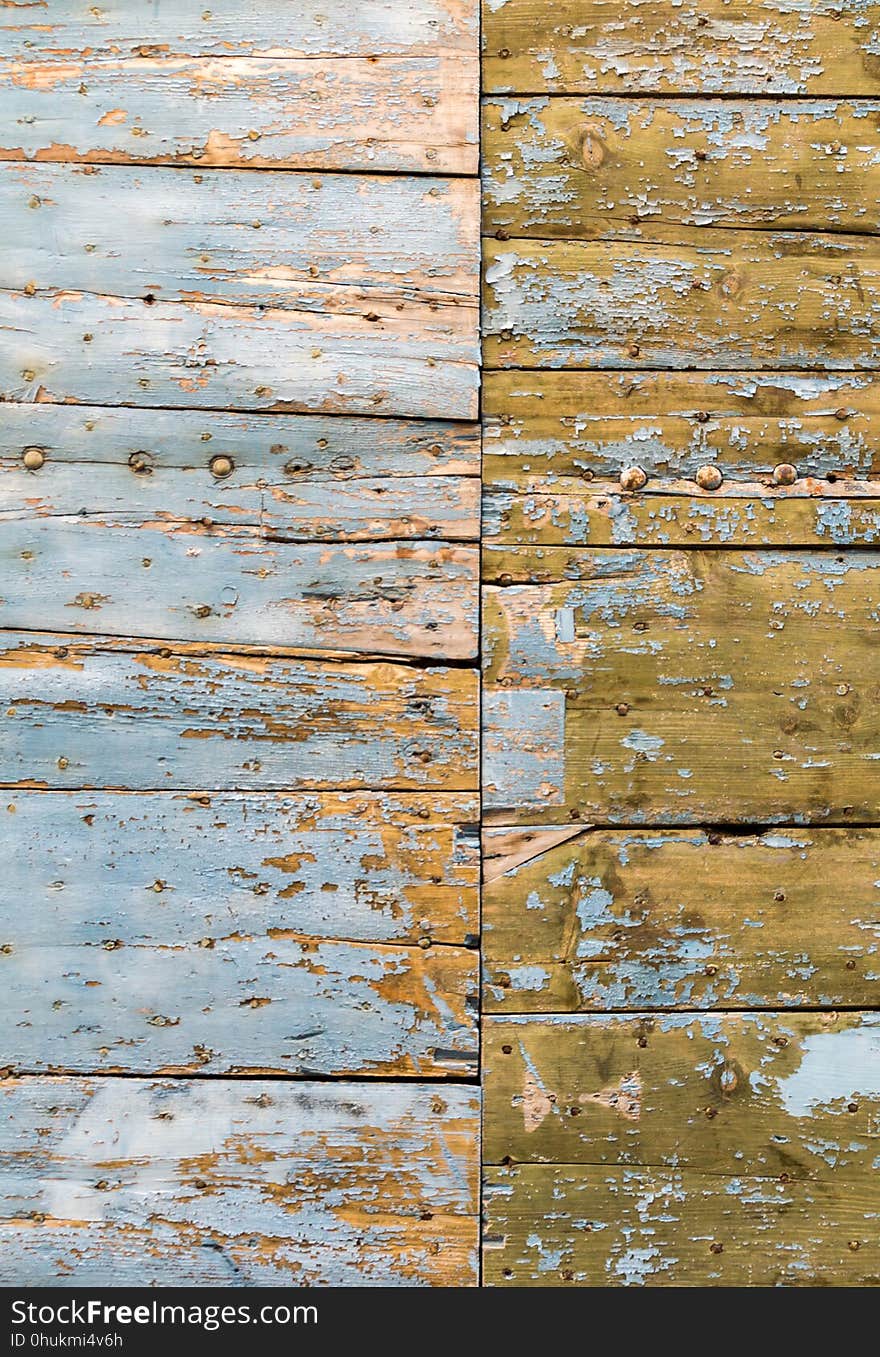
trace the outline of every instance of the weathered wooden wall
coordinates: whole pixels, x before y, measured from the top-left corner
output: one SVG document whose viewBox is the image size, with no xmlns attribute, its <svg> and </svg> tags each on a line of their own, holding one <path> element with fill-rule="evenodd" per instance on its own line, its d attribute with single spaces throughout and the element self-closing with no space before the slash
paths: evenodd
<svg viewBox="0 0 880 1357">
<path fill-rule="evenodd" d="M 2 1279 L 19 1283 L 153 1282 L 474 1284 L 477 1279 L 478 747 L 479 356 L 478 15 L 475 0 L 379 0 L 141 5 L 53 3 L 4 9 L 0 25 L 0 210 L 7 245 L 0 268 L 0 681 L 4 719 L 0 756 L 6 851 L 0 910 L 4 1011 Z"/>
<path fill-rule="evenodd" d="M 486 0 L 484 8 L 484 852 L 485 1281 L 490 1285 L 865 1285 L 878 1283 L 880 1060 L 877 1027 L 880 933 L 880 808 L 877 643 L 880 585 L 877 407 L 880 358 L 880 255 L 877 244 L 880 143 L 880 7 L 857 0 L 817 4 Z"/>
</svg>

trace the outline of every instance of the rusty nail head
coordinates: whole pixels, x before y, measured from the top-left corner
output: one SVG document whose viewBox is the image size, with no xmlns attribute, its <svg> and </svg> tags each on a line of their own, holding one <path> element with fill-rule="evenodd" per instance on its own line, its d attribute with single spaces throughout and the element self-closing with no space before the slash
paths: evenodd
<svg viewBox="0 0 880 1357">
<path fill-rule="evenodd" d="M 773 482 L 778 485 L 791 485 L 797 480 L 797 469 L 793 464 L 783 463 L 775 466 L 772 476 Z"/>
<path fill-rule="evenodd" d="M 22 460 L 26 469 L 34 471 L 40 469 L 44 464 L 45 460 L 45 456 L 41 448 L 33 446 L 24 449 Z"/>
<path fill-rule="evenodd" d="M 846 407 L 840 407 L 835 412 L 835 418 L 841 421 L 843 421 L 849 418 L 850 412 Z"/>
<path fill-rule="evenodd" d="M 619 716 L 626 716 L 630 710 L 629 704 L 625 702 L 621 702 L 616 705 L 615 710 Z"/>
<path fill-rule="evenodd" d="M 623 469 L 620 474 L 619 480 L 622 488 L 626 491 L 636 491 L 642 489 L 647 482 L 647 474 L 642 467 L 635 465 Z"/>
<path fill-rule="evenodd" d="M 627 354 L 630 358 L 635 359 L 639 357 L 641 352 L 640 347 L 636 342 L 630 342 L 627 347 Z"/>
<path fill-rule="evenodd" d="M 700 467 L 696 473 L 695 479 L 698 486 L 703 490 L 712 491 L 717 489 L 722 484 L 723 478 L 722 473 L 718 467 L 714 465 L 706 465 Z"/>
<path fill-rule="evenodd" d="M 230 475 L 234 468 L 234 463 L 230 457 L 223 455 L 212 457 L 210 464 L 211 473 L 218 478 L 224 478 Z"/>
</svg>

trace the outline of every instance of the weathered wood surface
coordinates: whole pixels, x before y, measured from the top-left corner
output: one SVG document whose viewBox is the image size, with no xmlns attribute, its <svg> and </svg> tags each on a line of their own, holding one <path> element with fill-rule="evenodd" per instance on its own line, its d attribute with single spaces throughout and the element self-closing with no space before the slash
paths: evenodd
<svg viewBox="0 0 880 1357">
<path fill-rule="evenodd" d="M 880 591 L 880 562 L 875 552 L 612 551 L 487 548 L 484 599 L 484 806 L 501 823 L 557 823 L 569 819 L 624 824 L 872 822 L 878 817 L 877 753 L 879 734 L 874 650 Z"/>
<path fill-rule="evenodd" d="M 110 166 L 84 170 L 74 165 L 0 165 L 0 213 L 11 235 L 0 266 L 0 287 L 7 290 L 68 291 L 137 298 L 144 301 L 213 302 L 364 316 L 372 310 L 371 298 L 414 319 L 420 306 L 458 335 L 473 330 L 479 290 L 479 185 L 475 179 L 393 176 L 238 173 Z"/>
<path fill-rule="evenodd" d="M 780 831 L 743 837 L 703 831 L 588 832 L 573 839 L 556 845 L 556 830 L 536 834 L 527 861 L 503 871 L 503 857 L 516 833 L 490 830 L 485 851 L 500 867 L 483 888 L 485 1009 L 506 1012 L 575 1012 L 581 1010 L 840 1007 L 871 1007 L 880 993 L 880 832 L 873 830 Z"/>
<path fill-rule="evenodd" d="M 96 10 L 53 2 L 50 13 L 8 13 L 4 21 L 3 61 L 0 65 L 0 120 L 5 128 L 0 158 L 243 167 L 427 171 L 475 174 L 478 154 L 478 68 L 475 1 L 418 0 L 404 7 L 384 4 L 268 6 L 222 4 L 219 15 L 184 0 L 163 7 L 163 18 L 117 3 Z"/>
<path fill-rule="evenodd" d="M 489 92 L 720 94 L 873 95 L 880 93 L 880 10 L 874 0 L 812 0 L 809 5 L 790 4 L 782 0 L 687 0 L 673 7 L 661 0 L 622 4 L 615 0 L 561 0 L 549 6 L 544 0 L 488 0 L 484 7 L 483 86 Z"/>
<path fill-rule="evenodd" d="M 4 578 L 0 625 L 11 630 L 38 629 L 294 649 L 467 660 L 477 654 L 478 549 L 414 542 L 340 546 L 270 542 L 260 529 L 159 523 L 128 526 L 122 519 L 13 518 L 0 522 L 0 564 Z"/>
<path fill-rule="evenodd" d="M 642 373 L 499 372 L 487 374 L 484 390 L 484 539 L 514 545 L 670 546 L 711 545 L 870 545 L 880 540 L 880 518 L 876 482 L 877 384 L 872 375 L 789 373 Z M 705 465 L 716 466 L 724 479 L 716 490 L 705 492 L 694 479 Z M 636 493 L 621 490 L 621 477 L 632 467 L 644 472 L 646 485 Z M 773 476 L 780 466 L 795 480 L 779 486 Z"/>
<path fill-rule="evenodd" d="M 880 1105 L 880 1015 L 862 1012 L 678 1014 L 488 1019 L 485 1031 L 485 1074 L 490 1115 L 486 1124 L 484 1154 L 494 1164 L 509 1156 L 516 1162 L 641 1164 L 731 1175 L 825 1179 L 870 1172 L 878 1147 L 878 1109 Z"/>
<path fill-rule="evenodd" d="M 537 367 L 764 369 L 872 370 L 880 361 L 880 246 L 876 237 L 838 233 L 821 234 L 729 230 L 660 225 L 646 241 L 487 241 L 485 246 L 484 360 L 488 368 Z"/>
<path fill-rule="evenodd" d="M 488 100 L 483 109 L 484 230 L 522 237 L 590 239 L 617 236 L 651 239 L 658 225 L 746 227 L 797 230 L 875 232 L 880 221 L 880 108 L 874 101 L 784 101 L 572 99 L 545 98 Z"/>
<path fill-rule="evenodd" d="M 721 493 L 742 482 L 742 494 L 754 496 L 772 488 L 772 472 L 779 463 L 794 464 L 800 480 L 788 493 L 802 495 L 816 490 L 842 497 L 858 489 L 850 483 L 880 476 L 880 383 L 873 373 L 837 374 L 814 372 L 544 372 L 486 372 L 483 389 L 485 487 L 550 492 L 565 478 L 578 478 L 585 493 L 596 484 L 619 491 L 619 477 L 624 468 L 637 464 L 647 472 L 648 492 L 687 481 L 689 493 L 697 493 L 693 480 L 700 466 L 716 463 L 725 476 Z"/>
<path fill-rule="evenodd" d="M 11 1027 L 3 1058 L 21 1070 L 224 1073 L 466 1075 L 474 1072 L 476 1056 L 475 840 L 461 820 L 477 815 L 473 797 L 405 798 L 339 794 L 281 797 L 15 793 L 6 804 L 5 825 L 10 862 L 0 908 L 4 976 Z"/>
<path fill-rule="evenodd" d="M 138 946 L 158 928 L 169 947 L 274 931 L 305 937 L 367 943 L 474 945 L 477 933 L 478 805 L 474 794 L 303 793 L 299 794 L 21 792 L 8 795 L 3 807 L 4 839 L 9 846 L 3 889 L 7 903 L 4 922 L 28 947 L 65 936 L 83 946 Z M 20 911 L 17 904 L 40 893 L 40 908 Z"/>
<path fill-rule="evenodd" d="M 132 640 L 6 633 L 0 635 L 0 701 L 5 716 L 0 744 L 0 783 L 38 788 L 195 789 L 285 790 L 315 788 L 474 791 L 476 784 L 476 673 L 467 669 L 422 668 L 402 664 L 273 657 L 203 645 L 140 645 Z"/>
<path fill-rule="evenodd" d="M 557 486 L 553 493 L 488 491 L 484 497 L 483 525 L 484 539 L 513 545 L 668 546 L 718 545 L 747 546 L 877 545 L 880 541 L 880 501 L 875 483 L 858 483 L 848 488 L 849 498 L 841 499 L 810 484 L 799 490 L 772 492 L 759 485 L 730 487 L 726 494 L 702 494 L 689 484 L 665 485 L 653 494 L 621 494 L 613 488 L 585 494 L 582 482 Z"/>
<path fill-rule="evenodd" d="M 7 1080 L 2 1091 L 3 1248 L 0 1275 L 6 1285 L 177 1285 L 475 1285 L 477 1278 L 477 1194 L 475 1145 L 479 1124 L 479 1094 L 475 1088 L 212 1080 L 163 1082 L 140 1080 L 42 1078 Z"/>
<path fill-rule="evenodd" d="M 880 1265 L 877 1194 L 872 1184 L 878 1125 L 880 1026 L 876 1013 L 675 1014 L 486 1022 L 486 1160 L 513 1166 L 486 1172 L 487 1239 L 484 1257 L 488 1284 L 510 1284 L 847 1285 L 875 1283 Z"/>
<path fill-rule="evenodd" d="M 20 12 L 11 7 L 0 18 L 4 51 L 23 60 L 41 59 L 43 54 L 69 58 L 80 49 L 96 56 L 138 55 L 144 46 L 153 54 L 176 57 L 193 56 L 309 57 L 320 60 L 335 56 L 379 57 L 457 55 L 471 58 L 476 50 L 477 7 L 471 0 L 326 0 L 236 0 L 213 0 L 209 11 L 200 0 L 164 0 L 148 12 L 127 0 L 104 0 L 100 7 L 87 5 L 81 0 L 54 0 Z"/>
<path fill-rule="evenodd" d="M 215 408 L 470 418 L 476 414 L 477 378 L 476 314 L 455 338 L 442 317 L 407 316 L 389 302 L 369 302 L 366 313 L 348 314 L 304 308 L 297 310 L 217 303 L 156 303 L 148 308 L 141 300 L 72 292 L 27 295 L 0 292 L 0 323 L 7 337 L 0 350 L 0 392 L 10 401 Z"/>
<path fill-rule="evenodd" d="M 385 418 L 355 418 L 338 415 L 283 415 L 87 406 L 6 405 L 0 423 L 0 467 L 18 466 L 27 446 L 39 446 L 53 462 L 128 466 L 145 476 L 163 469 L 209 469 L 212 458 L 223 455 L 232 459 L 236 470 L 256 479 L 300 485 L 376 478 L 390 484 L 400 477 L 446 477 L 457 480 L 480 475 L 480 430 L 477 424 L 426 419 L 414 421 Z M 40 483 L 32 476 L 26 480 L 36 495 Z M 142 458 L 143 466 L 132 468 L 132 457 Z"/>
<path fill-rule="evenodd" d="M 781 1176 L 775 1180 L 741 1173 L 727 1176 L 671 1167 L 530 1165 L 485 1170 L 483 1196 L 487 1221 L 483 1252 L 483 1285 L 534 1286 L 820 1287 L 874 1287 L 880 1274 L 876 1193 L 870 1172 L 819 1181 Z"/>
<path fill-rule="evenodd" d="M 413 539 L 476 540 L 479 533 L 479 431 L 475 425 L 448 422 L 260 415 L 6 404 L 0 424 L 0 517 L 24 515 L 53 518 L 83 514 L 121 518 L 127 523 L 191 520 L 259 526 L 273 540 L 338 541 Z M 27 470 L 22 457 L 36 446 L 45 460 L 38 473 Z M 221 478 L 212 473 L 216 458 L 228 458 L 233 469 Z"/>
</svg>

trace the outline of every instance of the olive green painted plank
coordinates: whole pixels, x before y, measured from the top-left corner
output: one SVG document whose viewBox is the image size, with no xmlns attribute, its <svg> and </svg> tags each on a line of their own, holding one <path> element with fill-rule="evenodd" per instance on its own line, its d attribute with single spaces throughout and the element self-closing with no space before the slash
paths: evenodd
<svg viewBox="0 0 880 1357">
<path fill-rule="evenodd" d="M 489 99 L 483 106 L 484 232 L 520 237 L 591 239 L 623 236 L 650 239 L 657 226 L 768 228 L 796 230 L 877 231 L 880 216 L 880 103 L 860 101 L 783 101 L 579 99 L 542 97 Z"/>
<path fill-rule="evenodd" d="M 612 833 L 595 830 L 556 846 L 551 835 L 546 852 L 539 832 L 530 859 L 486 881 L 483 893 L 485 1012 L 577 1012 L 582 1010 L 841 1007 L 870 1007 L 880 1000 L 880 832 L 873 830 L 786 830 L 744 837 L 704 831 L 645 830 Z M 487 851 L 502 854 L 509 835 L 502 829 L 488 832 Z"/>
<path fill-rule="evenodd" d="M 484 805 L 491 819 L 502 824 L 558 824 L 567 820 L 619 824 L 874 822 L 878 816 L 877 748 L 880 741 L 874 651 L 880 595 L 880 557 L 874 552 L 606 550 L 488 547 L 484 554 Z"/>
<path fill-rule="evenodd" d="M 880 90 L 880 9 L 874 0 L 811 0 L 808 6 L 779 0 L 687 0 L 673 7 L 661 0 L 622 5 L 616 0 L 561 0 L 549 6 L 545 0 L 487 0 L 483 7 L 483 86 L 488 92 L 613 93 L 813 95 L 877 94 Z"/>
<path fill-rule="evenodd" d="M 362 315 L 373 311 L 371 297 L 415 317 L 420 305 L 454 329 L 472 313 L 478 298 L 479 186 L 476 180 L 413 176 L 198 171 L 121 166 L 83 167 L 62 164 L 0 163 L 0 215 L 11 237 L 0 262 L 0 287 L 8 290 L 77 291 L 138 298 L 147 307 L 155 301 L 215 302 Z"/>
<path fill-rule="evenodd" d="M 756 495 L 772 487 L 772 472 L 779 463 L 794 465 L 801 483 L 793 488 L 796 495 L 818 488 L 802 482 L 824 480 L 823 493 L 850 494 L 851 482 L 880 476 L 880 384 L 874 374 L 830 374 L 818 372 L 601 372 L 486 372 L 482 392 L 484 420 L 484 480 L 487 486 L 551 493 L 562 478 L 613 483 L 619 491 L 619 477 L 624 468 L 639 465 L 648 475 L 648 492 L 693 479 L 701 465 L 716 464 L 728 483 L 743 482 L 743 494 Z"/>
<path fill-rule="evenodd" d="M 729 1176 L 669 1168 L 609 1166 L 527 1165 L 487 1170 L 484 1177 L 483 1285 L 532 1286 L 821 1287 L 875 1287 L 880 1279 L 877 1190 L 871 1174 L 817 1181 L 785 1177 L 771 1179 L 739 1173 Z"/>
<path fill-rule="evenodd" d="M 771 490 L 759 484 L 732 483 L 721 493 L 703 493 L 693 484 L 679 482 L 666 485 L 656 493 L 620 493 L 619 486 L 586 488 L 583 481 L 558 482 L 552 495 L 528 490 L 519 494 L 489 489 L 483 496 L 483 540 L 515 546 L 714 546 L 818 546 L 877 545 L 880 541 L 880 503 L 876 483 L 849 483 L 845 500 L 835 495 L 838 487 L 805 482 L 791 491 Z"/>
<path fill-rule="evenodd" d="M 190 519 L 222 524 L 260 526 L 269 537 L 300 541 L 410 539 L 476 540 L 479 532 L 479 430 L 476 425 L 434 421 L 160 411 L 124 408 L 5 404 L 0 421 L 0 516 L 29 514 L 38 517 L 105 515 L 130 523 Z M 24 454 L 37 447 L 44 463 L 36 472 L 24 466 Z"/>
<path fill-rule="evenodd" d="M 140 1286 L 286 1287 L 348 1285 L 476 1285 L 477 1263 L 479 1091 L 463 1085 L 371 1084 L 224 1079 L 167 1081 L 44 1077 L 5 1080 L 0 1091 L 1 1279 L 7 1286 Z"/>
<path fill-rule="evenodd" d="M 187 0 L 156 6 L 133 7 L 116 0 L 101 8 L 54 0 L 49 13 L 16 6 L 4 16 L 4 59 L 0 65 L 0 120 L 5 128 L 1 158 L 239 167 L 425 171 L 476 174 L 478 154 L 478 91 L 477 12 L 474 0 L 415 0 L 404 9 L 384 3 L 286 5 L 277 0 L 266 6 L 221 4 L 218 13 Z"/>
<path fill-rule="evenodd" d="M 132 525 L 111 515 L 97 518 L 26 517 L 0 519 L 0 563 L 3 573 L 0 626 L 13 630 L 34 628 L 84 633 L 320 651 L 471 660 L 477 655 L 478 551 L 472 547 L 417 542 L 346 545 L 268 541 L 260 529 L 156 521 Z"/>
<path fill-rule="evenodd" d="M 880 1014 L 863 1012 L 772 1013 L 628 1014 L 599 1016 L 487 1019 L 484 1030 L 485 1161 L 634 1165 L 720 1174 L 832 1181 L 842 1175 L 872 1191 L 872 1170 L 880 1144 Z"/>
<path fill-rule="evenodd" d="M 0 745 L 0 782 L 7 787 L 190 790 L 299 790 L 312 789 L 477 790 L 476 675 L 472 670 L 261 655 L 206 645 L 161 645 L 103 638 L 0 633 L 0 708 L 5 713 Z"/>
<path fill-rule="evenodd" d="M 839 234 L 779 233 L 661 226 L 641 242 L 486 241 L 484 251 L 484 362 L 488 368 L 573 368 L 822 369 L 855 370 L 875 367 L 880 359 L 880 241 L 875 237 Z"/>
</svg>

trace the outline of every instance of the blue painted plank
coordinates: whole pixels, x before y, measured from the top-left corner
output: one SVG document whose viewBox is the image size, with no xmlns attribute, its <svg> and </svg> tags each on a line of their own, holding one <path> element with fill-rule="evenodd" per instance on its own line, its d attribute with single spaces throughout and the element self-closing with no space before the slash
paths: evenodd
<svg viewBox="0 0 880 1357">
<path fill-rule="evenodd" d="M 239 1286 L 368 1285 L 475 1285 L 477 1281 L 477 1149 L 480 1092 L 473 1087 L 223 1080 L 177 1081 L 39 1078 L 7 1081 L 0 1086 L 0 1152 L 7 1167 L 3 1177 L 0 1276 L 6 1285 L 190 1285 Z"/>
<path fill-rule="evenodd" d="M 0 741 L 0 783 L 64 788 L 253 789 L 357 788 L 475 790 L 476 781 L 476 673 L 466 670 L 224 653 L 221 648 L 140 646 L 132 641 L 0 633 L 0 699 L 5 715 Z"/>
</svg>

